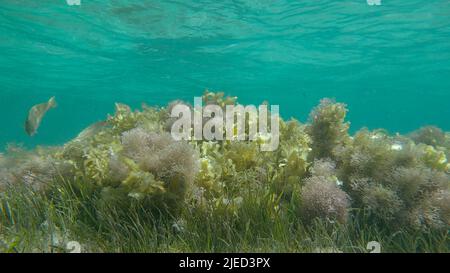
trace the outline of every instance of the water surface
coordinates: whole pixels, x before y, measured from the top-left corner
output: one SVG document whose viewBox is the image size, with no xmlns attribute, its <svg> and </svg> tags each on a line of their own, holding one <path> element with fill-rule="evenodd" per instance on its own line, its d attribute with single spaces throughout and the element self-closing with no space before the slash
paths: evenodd
<svg viewBox="0 0 450 273">
<path fill-rule="evenodd" d="M 1 0 L 0 5 L 0 148 L 10 142 L 18 142 L 30 147 L 39 144 L 60 144 L 75 136 L 82 128 L 105 117 L 113 111 L 114 102 L 123 102 L 137 108 L 141 103 L 163 105 L 174 99 L 184 99 L 192 102 L 194 96 L 201 95 L 206 88 L 238 96 L 243 104 L 257 104 L 267 99 L 272 104 L 279 104 L 282 115 L 287 118 L 292 116 L 305 121 L 310 110 L 322 97 L 331 97 L 348 104 L 353 131 L 364 126 L 371 128 L 385 128 L 393 132 L 407 132 L 426 124 L 433 124 L 450 131 L 450 1 L 439 0 L 419 1 L 384 0 L 381 6 L 370 6 L 363 0 L 276 0 L 239 0 L 232 1 L 194 0 L 166 1 L 119 0 L 113 1 L 81 0 L 81 6 L 68 6 L 64 0 L 45 0 L 35 1 Z M 29 138 L 24 131 L 24 122 L 29 106 L 46 101 L 55 95 L 60 107 L 49 112 L 35 137 Z"/>
</svg>

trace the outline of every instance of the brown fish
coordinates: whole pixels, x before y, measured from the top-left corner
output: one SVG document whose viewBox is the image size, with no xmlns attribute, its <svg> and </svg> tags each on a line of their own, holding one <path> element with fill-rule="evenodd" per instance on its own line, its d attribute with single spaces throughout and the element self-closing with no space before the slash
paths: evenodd
<svg viewBox="0 0 450 273">
<path fill-rule="evenodd" d="M 44 116 L 49 109 L 54 108 L 57 106 L 55 99 L 55 97 L 51 97 L 48 102 L 35 105 L 29 110 L 29 113 L 25 123 L 25 129 L 28 135 L 31 136 L 35 135 L 40 124 Z"/>
<path fill-rule="evenodd" d="M 108 125 L 107 121 L 99 121 L 89 126 L 80 132 L 76 138 L 74 140 L 78 141 L 82 141 L 84 140 L 92 137 L 102 130 L 108 126 Z"/>
</svg>

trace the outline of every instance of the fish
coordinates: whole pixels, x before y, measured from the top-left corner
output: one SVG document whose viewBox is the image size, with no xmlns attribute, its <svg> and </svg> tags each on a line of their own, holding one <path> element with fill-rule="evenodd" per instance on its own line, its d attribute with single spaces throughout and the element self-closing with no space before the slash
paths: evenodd
<svg viewBox="0 0 450 273">
<path fill-rule="evenodd" d="M 79 133 L 77 137 L 73 140 L 79 141 L 83 141 L 84 140 L 92 137 L 105 128 L 109 127 L 107 121 L 99 121 L 93 124 L 92 124 Z"/>
<path fill-rule="evenodd" d="M 29 110 L 28 116 L 25 123 L 25 129 L 26 133 L 30 136 L 34 136 L 36 134 L 42 120 L 46 113 L 49 109 L 57 107 L 57 103 L 56 102 L 55 97 L 51 97 L 48 101 L 48 102 L 35 105 Z"/>
</svg>

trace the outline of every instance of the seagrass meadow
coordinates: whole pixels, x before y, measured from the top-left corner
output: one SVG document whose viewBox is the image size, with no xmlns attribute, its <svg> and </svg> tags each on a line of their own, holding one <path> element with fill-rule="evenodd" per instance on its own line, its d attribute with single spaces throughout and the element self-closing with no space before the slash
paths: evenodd
<svg viewBox="0 0 450 273">
<path fill-rule="evenodd" d="M 450 1 L 436 0 L 144 0 L 0 0 L 0 252 L 290 252 L 450 252 Z M 176 141 L 172 130 L 179 120 L 171 115 L 179 105 L 196 114 L 195 98 L 224 111 L 229 106 L 279 106 L 279 135 L 269 121 L 268 132 L 255 132 L 250 129 L 262 122 L 244 114 L 245 139 L 211 140 L 205 138 Z M 262 147 L 275 139 L 280 140 L 274 150 L 265 151 Z M 222 124 L 214 128 L 214 133 L 234 132 Z M 202 123 L 214 120 L 211 116 L 202 118 Z M 194 123 L 189 133 L 196 135 Z M 270 114 L 278 111 L 268 107 Z"/>
<path fill-rule="evenodd" d="M 163 107 L 142 106 L 140 110 L 133 110 L 125 104 L 116 103 L 116 113 L 108 116 L 105 122 L 93 124 L 81 132 L 76 138 L 60 146 L 37 147 L 31 151 L 11 144 L 1 158 L 0 187 L 0 220 L 2 251 L 35 252 L 66 252 L 68 242 L 77 241 L 84 252 L 367 252 L 366 246 L 369 241 L 378 241 L 386 252 L 449 252 L 450 196 L 450 165 L 446 162 L 450 154 L 450 134 L 431 126 L 421 128 L 407 135 L 390 134 L 386 131 L 361 129 L 350 136 L 346 105 L 324 98 L 311 112 L 308 122 L 303 124 L 296 120 L 280 121 L 280 141 L 278 149 L 264 153 L 259 148 L 264 139 L 241 141 L 174 141 L 169 132 L 173 119 L 169 113 L 174 104 Z M 236 97 L 225 97 L 223 93 L 204 92 L 203 101 L 207 104 L 225 105 L 236 104 Z M 246 119 L 246 128 L 251 120 Z"/>
</svg>

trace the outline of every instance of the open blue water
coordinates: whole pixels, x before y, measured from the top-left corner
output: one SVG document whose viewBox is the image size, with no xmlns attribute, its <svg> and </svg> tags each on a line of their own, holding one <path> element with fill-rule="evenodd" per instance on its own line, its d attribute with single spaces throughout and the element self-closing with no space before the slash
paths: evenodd
<svg viewBox="0 0 450 273">
<path fill-rule="evenodd" d="M 39 144 L 60 144 L 75 136 L 82 128 L 105 117 L 114 110 L 114 102 L 124 102 L 136 108 L 142 103 L 163 105 L 174 99 L 184 99 L 192 102 L 194 96 L 202 94 L 205 88 L 238 96 L 243 104 L 258 104 L 264 100 L 280 105 L 281 114 L 286 118 L 293 116 L 304 122 L 310 110 L 322 97 L 333 97 L 348 104 L 350 111 L 348 117 L 354 130 L 364 126 L 371 128 L 383 127 L 393 132 L 407 132 L 423 125 L 433 124 L 450 131 L 450 0 L 381 0 L 381 6 L 371 6 L 364 0 L 237 0 L 233 1 L 201 0 L 115 0 L 81 0 L 81 6 L 68 6 L 65 0 L 0 0 L 0 148 L 10 142 L 20 142 L 29 147 Z M 24 121 L 30 106 L 45 101 L 51 96 L 55 96 L 60 106 L 48 112 L 36 136 L 29 138 L 24 131 Z"/>
</svg>

